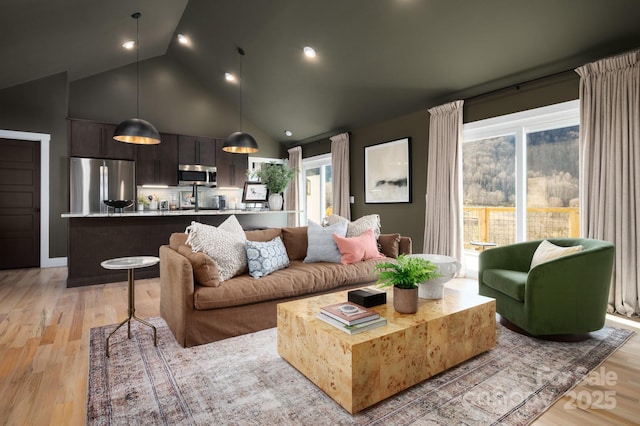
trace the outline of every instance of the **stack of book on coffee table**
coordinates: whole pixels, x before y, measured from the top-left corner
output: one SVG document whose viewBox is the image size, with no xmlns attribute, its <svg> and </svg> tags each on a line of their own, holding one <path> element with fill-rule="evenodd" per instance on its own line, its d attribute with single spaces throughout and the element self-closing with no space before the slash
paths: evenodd
<svg viewBox="0 0 640 426">
<path fill-rule="evenodd" d="M 349 334 L 355 334 L 376 328 L 387 324 L 387 320 L 374 311 L 351 302 L 343 302 L 323 307 L 317 315 L 317 318 Z"/>
</svg>

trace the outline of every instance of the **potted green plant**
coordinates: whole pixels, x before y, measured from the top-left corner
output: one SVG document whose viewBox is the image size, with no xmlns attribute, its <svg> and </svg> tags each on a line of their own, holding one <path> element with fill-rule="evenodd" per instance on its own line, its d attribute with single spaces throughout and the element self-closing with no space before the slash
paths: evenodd
<svg viewBox="0 0 640 426">
<path fill-rule="evenodd" d="M 283 203 L 282 193 L 285 189 L 295 174 L 295 169 L 290 168 L 286 165 L 282 164 L 268 164 L 256 171 L 256 176 L 267 188 L 269 192 L 269 197 L 268 201 L 270 210 L 281 210 Z"/>
<path fill-rule="evenodd" d="M 379 287 L 393 286 L 393 296 L 394 308 L 397 312 L 404 313 L 413 313 L 417 312 L 418 304 L 418 288 L 419 284 L 441 276 L 438 272 L 438 267 L 430 261 L 422 258 L 403 255 L 399 255 L 395 262 L 386 262 L 378 263 L 374 270 L 379 272 L 377 283 Z"/>
</svg>

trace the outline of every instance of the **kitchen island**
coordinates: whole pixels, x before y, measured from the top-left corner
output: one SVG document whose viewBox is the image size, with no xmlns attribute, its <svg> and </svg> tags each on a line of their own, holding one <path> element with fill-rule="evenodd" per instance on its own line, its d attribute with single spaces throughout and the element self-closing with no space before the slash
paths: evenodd
<svg viewBox="0 0 640 426">
<path fill-rule="evenodd" d="M 106 259 L 130 256 L 158 256 L 160 246 L 168 244 L 170 235 L 175 232 L 182 232 L 194 221 L 217 226 L 231 215 L 235 215 L 245 230 L 287 226 L 287 216 L 296 211 L 238 210 L 202 210 L 196 211 L 192 210 L 147 211 L 116 213 L 66 213 L 61 216 L 69 219 L 68 234 L 68 268 L 67 287 L 73 287 L 123 281 L 127 280 L 127 271 L 105 270 L 99 264 Z M 135 272 L 137 278 L 151 278 L 159 276 L 159 265 Z"/>
</svg>

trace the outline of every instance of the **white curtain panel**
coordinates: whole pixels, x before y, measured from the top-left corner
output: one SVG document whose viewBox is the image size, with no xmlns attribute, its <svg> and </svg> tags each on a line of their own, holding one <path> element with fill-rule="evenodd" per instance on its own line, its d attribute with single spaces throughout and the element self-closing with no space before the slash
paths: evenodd
<svg viewBox="0 0 640 426">
<path fill-rule="evenodd" d="M 640 262 L 640 63 L 640 49 L 630 53 L 594 62 L 575 69 L 580 76 L 580 169 L 581 185 L 580 192 L 581 226 L 582 236 L 611 241 L 616 247 L 614 272 L 609 299 L 609 313 L 614 311 L 626 315 L 639 314 L 638 297 L 640 290 L 639 266 Z"/>
<path fill-rule="evenodd" d="M 462 183 L 462 116 L 463 101 L 456 101 L 429 109 L 430 116 L 427 172 L 426 203 L 423 253 L 439 254 L 453 257 L 459 261 L 463 261 Z"/>
<path fill-rule="evenodd" d="M 296 171 L 294 176 L 287 188 L 285 192 L 285 209 L 296 211 L 287 215 L 288 226 L 299 226 L 299 217 L 301 189 L 302 153 L 302 148 L 298 146 L 288 150 L 289 156 L 289 166 Z"/>
<path fill-rule="evenodd" d="M 351 220 L 349 197 L 350 197 L 350 181 L 349 158 L 349 133 L 341 133 L 330 138 L 331 142 L 331 153 L 333 204 L 333 213 Z"/>
</svg>

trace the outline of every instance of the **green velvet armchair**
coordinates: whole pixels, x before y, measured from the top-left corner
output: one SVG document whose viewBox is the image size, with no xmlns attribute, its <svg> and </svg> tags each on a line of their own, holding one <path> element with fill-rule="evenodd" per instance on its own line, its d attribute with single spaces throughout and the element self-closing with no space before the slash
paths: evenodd
<svg viewBox="0 0 640 426">
<path fill-rule="evenodd" d="M 541 241 L 529 241 L 482 251 L 479 258 L 479 294 L 496 299 L 496 310 L 504 318 L 531 335 L 540 336 L 567 334 L 582 334 L 597 330 L 604 326 L 614 258 L 614 245 L 606 241 L 591 239 L 565 238 L 567 239 L 548 239 L 551 243 L 563 247 L 582 245 L 584 250 L 537 265 L 530 270 L 530 266 L 533 255 Z"/>
</svg>

